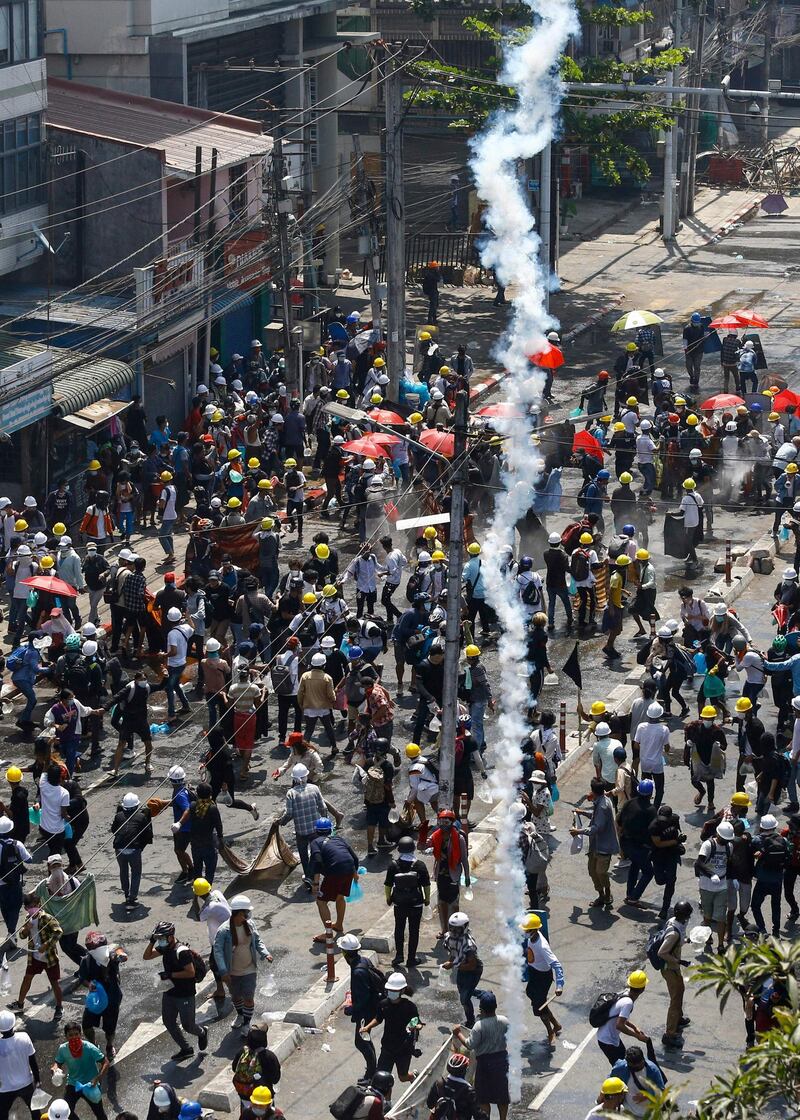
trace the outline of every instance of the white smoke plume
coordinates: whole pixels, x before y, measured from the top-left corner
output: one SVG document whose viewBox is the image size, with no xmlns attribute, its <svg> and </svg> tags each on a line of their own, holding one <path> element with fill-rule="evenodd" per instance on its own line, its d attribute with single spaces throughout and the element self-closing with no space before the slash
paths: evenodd
<svg viewBox="0 0 800 1120">
<path fill-rule="evenodd" d="M 534 29 L 525 43 L 508 48 L 500 80 L 516 89 L 519 101 L 516 109 L 496 115 L 487 129 L 473 141 L 472 168 L 479 196 L 488 204 L 483 219 L 492 236 L 481 253 L 484 265 L 494 268 L 499 281 L 508 287 L 513 304 L 510 327 L 498 346 L 496 357 L 509 372 L 506 395 L 524 414 L 530 404 L 540 403 L 545 374 L 531 371 L 527 356 L 544 348 L 546 331 L 556 325 L 545 308 L 545 292 L 551 281 L 540 263 L 539 244 L 517 162 L 535 156 L 554 137 L 562 88 L 557 73 L 557 63 L 570 35 L 579 31 L 574 0 L 533 0 Z M 514 544 L 514 524 L 531 506 L 531 488 L 542 466 L 531 441 L 529 419 L 503 421 L 507 467 L 504 490 L 496 499 L 494 521 L 483 542 L 484 572 L 489 597 L 503 627 L 500 649 L 502 712 L 498 721 L 493 780 L 507 826 L 500 831 L 497 856 L 498 910 L 504 920 L 492 951 L 503 959 L 504 1012 L 509 1020 L 510 1089 L 512 1102 L 521 1096 L 521 1047 L 529 1015 L 521 981 L 522 955 L 518 920 L 523 910 L 524 876 L 518 846 L 518 825 L 509 812 L 521 771 L 521 743 L 527 733 L 526 714 L 529 698 L 526 661 L 526 617 L 513 587 L 498 569 L 505 545 Z"/>
</svg>

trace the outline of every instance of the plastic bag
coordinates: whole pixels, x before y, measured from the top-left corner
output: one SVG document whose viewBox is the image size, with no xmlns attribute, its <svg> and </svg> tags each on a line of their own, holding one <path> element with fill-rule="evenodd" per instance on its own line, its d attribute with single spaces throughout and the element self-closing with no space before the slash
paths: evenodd
<svg viewBox="0 0 800 1120">
<path fill-rule="evenodd" d="M 100 1015 L 107 1009 L 109 1002 L 107 993 L 105 988 L 101 982 L 95 981 L 92 989 L 87 994 L 85 998 L 85 1004 L 86 1010 L 95 1015 Z"/>
<path fill-rule="evenodd" d="M 439 968 L 436 981 L 436 986 L 438 990 L 443 991 L 448 990 L 452 985 L 452 981 L 451 970 L 446 970 L 442 964 Z"/>
<path fill-rule="evenodd" d="M 35 808 L 34 806 L 29 806 L 28 813 L 30 823 L 37 826 L 40 824 L 41 818 L 41 814 L 40 809 Z"/>
<path fill-rule="evenodd" d="M 217 805 L 221 804 L 231 808 L 233 803 L 233 799 L 229 791 L 226 789 L 220 791 L 216 798 Z"/>
<path fill-rule="evenodd" d="M 263 1000 L 268 1000 L 274 997 L 277 993 L 278 987 L 274 972 L 271 971 L 266 974 L 264 985 L 259 989 L 259 995 Z"/>
<path fill-rule="evenodd" d="M 431 905 L 428 903 L 423 906 L 422 917 L 422 921 L 431 921 L 433 917 L 433 910 Z"/>
<path fill-rule="evenodd" d="M 552 672 L 545 675 L 543 682 L 543 687 L 553 687 L 559 685 L 559 678 L 556 673 Z"/>
<path fill-rule="evenodd" d="M 570 853 L 573 854 L 578 854 L 582 852 L 584 839 L 584 835 L 580 834 L 571 838 Z"/>
</svg>

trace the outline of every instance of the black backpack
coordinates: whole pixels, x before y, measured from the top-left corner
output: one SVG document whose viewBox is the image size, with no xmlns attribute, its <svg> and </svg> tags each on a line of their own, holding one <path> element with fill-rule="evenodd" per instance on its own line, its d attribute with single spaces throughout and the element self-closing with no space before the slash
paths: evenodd
<svg viewBox="0 0 800 1120">
<path fill-rule="evenodd" d="M 368 962 L 368 977 L 371 993 L 376 996 L 381 996 L 384 992 L 386 981 L 386 974 L 370 962 Z"/>
<path fill-rule="evenodd" d="M 357 1086 L 350 1086 L 339 1094 L 335 1101 L 330 1104 L 329 1111 L 336 1120 L 352 1120 L 356 1112 L 362 1105 L 367 1097 L 365 1091 Z"/>
<path fill-rule="evenodd" d="M 194 980 L 197 985 L 205 979 L 207 972 L 207 963 L 204 957 L 194 949 L 188 946 L 184 947 L 189 949 L 195 971 L 195 975 Z"/>
<path fill-rule="evenodd" d="M 659 971 L 663 970 L 666 963 L 663 958 L 659 956 L 659 952 L 665 939 L 666 935 L 674 930 L 674 924 L 669 920 L 661 929 L 656 929 L 650 933 L 646 946 L 646 955 L 653 968 Z"/>
<path fill-rule="evenodd" d="M 16 841 L 10 838 L 2 840 L 0 852 L 0 884 L 8 886 L 15 886 L 22 883 L 24 865 Z"/>
<path fill-rule="evenodd" d="M 408 579 L 405 592 L 406 598 L 409 603 L 413 603 L 414 598 L 418 595 L 421 587 L 421 580 L 420 576 L 416 574 L 412 574 Z"/>
<path fill-rule="evenodd" d="M 570 561 L 570 573 L 576 581 L 582 581 L 588 578 L 590 570 L 590 565 L 588 556 L 581 549 L 577 549 L 572 555 Z"/>
<path fill-rule="evenodd" d="M 418 871 L 414 869 L 407 871 L 399 872 L 395 875 L 392 886 L 391 901 L 396 905 L 409 907 L 418 905 L 422 898 Z"/>
<path fill-rule="evenodd" d="M 592 1027 L 599 1028 L 606 1024 L 610 1018 L 610 1013 L 614 1005 L 620 997 L 619 993 L 608 992 L 604 992 L 596 999 L 591 1008 L 589 1014 L 589 1022 Z"/>
</svg>

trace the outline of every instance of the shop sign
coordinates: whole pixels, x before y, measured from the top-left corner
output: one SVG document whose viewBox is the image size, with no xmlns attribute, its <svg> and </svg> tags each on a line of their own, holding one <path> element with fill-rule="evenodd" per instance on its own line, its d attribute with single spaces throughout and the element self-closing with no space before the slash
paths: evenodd
<svg viewBox="0 0 800 1120">
<path fill-rule="evenodd" d="M 53 408 L 53 392 L 52 383 L 48 383 L 0 405 L 0 432 L 9 434 L 27 427 L 50 414 Z"/>
<path fill-rule="evenodd" d="M 177 312 L 181 310 L 181 296 L 199 288 L 203 277 L 203 260 L 199 250 L 189 250 L 172 256 L 158 259 L 144 268 L 133 269 L 136 286 L 136 311 L 140 318 L 154 311 Z"/>
<path fill-rule="evenodd" d="M 13 363 L 0 370 L 0 393 L 20 391 L 28 386 L 33 382 L 40 381 L 44 375 L 51 370 L 53 362 L 53 352 L 48 349 Z"/>
<path fill-rule="evenodd" d="M 265 253 L 266 243 L 266 231 L 254 231 L 226 242 L 224 253 L 224 266 L 225 288 L 229 290 L 249 290 L 261 286 L 271 278 L 270 261 Z"/>
</svg>

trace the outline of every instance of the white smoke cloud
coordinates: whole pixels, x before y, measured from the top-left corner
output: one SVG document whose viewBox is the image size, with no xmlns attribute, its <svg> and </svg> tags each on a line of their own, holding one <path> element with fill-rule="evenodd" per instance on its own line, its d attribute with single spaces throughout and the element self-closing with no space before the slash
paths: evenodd
<svg viewBox="0 0 800 1120">
<path fill-rule="evenodd" d="M 515 110 L 496 115 L 487 130 L 473 141 L 472 169 L 479 196 L 488 204 L 483 218 L 492 235 L 482 253 L 483 265 L 494 268 L 501 283 L 509 287 L 513 304 L 510 327 L 498 345 L 496 357 L 509 372 L 505 397 L 524 406 L 540 402 L 545 378 L 543 371 L 531 371 L 527 356 L 544 348 L 546 332 L 556 324 L 545 307 L 545 292 L 552 284 L 539 259 L 540 242 L 518 172 L 518 161 L 536 156 L 554 136 L 562 87 L 557 74 L 557 63 L 570 35 L 578 32 L 578 17 L 572 0 L 543 0 L 531 3 L 535 27 L 525 44 L 508 48 L 500 80 L 516 89 L 519 100 Z M 528 680 L 523 667 L 526 659 L 526 619 L 514 589 L 498 568 L 504 546 L 514 543 L 514 525 L 531 505 L 531 489 L 541 467 L 531 440 L 529 419 L 498 421 L 507 435 L 505 489 L 496 499 L 494 521 L 483 542 L 484 572 L 488 595 L 503 627 L 500 649 L 502 712 L 498 720 L 493 779 L 495 790 L 502 798 L 508 826 L 500 832 L 497 857 L 498 910 L 504 920 L 493 951 L 503 960 L 504 1013 L 509 1017 L 510 1099 L 519 1100 L 521 1089 L 521 1049 L 528 1016 L 521 977 L 521 939 L 516 923 L 523 909 L 524 877 L 518 846 L 518 827 L 508 812 L 521 771 L 521 743 L 527 732 Z"/>
</svg>

